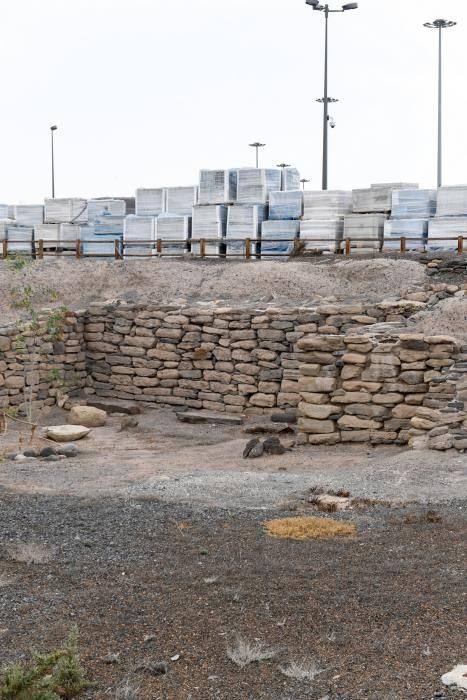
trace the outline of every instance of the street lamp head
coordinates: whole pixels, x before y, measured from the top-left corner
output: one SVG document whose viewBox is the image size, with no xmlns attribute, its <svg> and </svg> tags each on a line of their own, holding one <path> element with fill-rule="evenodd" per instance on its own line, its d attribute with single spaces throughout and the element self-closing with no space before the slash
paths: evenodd
<svg viewBox="0 0 467 700">
<path fill-rule="evenodd" d="M 424 26 L 428 28 L 441 29 L 449 28 L 453 27 L 457 25 L 457 22 L 441 19 L 434 20 L 436 21 L 424 23 Z"/>
<path fill-rule="evenodd" d="M 280 163 L 282 164 L 277 164 L 277 167 L 280 168 L 284 169 L 292 166 L 289 165 L 291 164 L 284 163 Z"/>
<path fill-rule="evenodd" d="M 58 127 L 55 125 L 54 125 L 50 127 L 51 131 L 53 131 L 57 130 Z"/>
<path fill-rule="evenodd" d="M 249 144 L 250 147 L 258 148 L 263 147 L 267 144 L 264 144 L 259 142 Z"/>
<path fill-rule="evenodd" d="M 353 3 L 348 3 L 343 5 L 342 8 L 343 11 L 358 9 L 358 3 L 356 2 L 351 2 Z"/>
</svg>

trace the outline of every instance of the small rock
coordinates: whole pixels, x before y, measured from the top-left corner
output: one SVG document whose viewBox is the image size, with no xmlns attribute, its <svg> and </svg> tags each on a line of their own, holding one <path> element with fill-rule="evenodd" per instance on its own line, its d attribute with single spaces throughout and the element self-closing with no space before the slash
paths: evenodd
<svg viewBox="0 0 467 700">
<path fill-rule="evenodd" d="M 39 452 L 40 457 L 46 457 L 57 454 L 57 452 L 56 448 L 50 446 L 42 449 L 41 448 L 40 454 Z"/>
<path fill-rule="evenodd" d="M 70 425 L 83 426 L 89 428 L 101 427 L 106 424 L 107 416 L 106 412 L 97 408 L 89 406 L 73 406 L 70 412 L 68 420 Z"/>
<path fill-rule="evenodd" d="M 28 457 L 21 453 L 20 453 L 16 455 L 14 459 L 15 462 L 21 462 L 28 461 L 29 459 Z"/>
<path fill-rule="evenodd" d="M 273 455 L 283 455 L 286 451 L 282 445 L 278 437 L 270 437 L 265 440 L 263 444 L 263 449 L 266 454 Z"/>
<path fill-rule="evenodd" d="M 173 662 L 178 661 L 180 659 L 180 655 L 178 654 L 177 654 L 173 656 L 172 655 L 171 660 Z"/>
<path fill-rule="evenodd" d="M 59 455 L 50 455 L 46 457 L 45 456 L 44 461 L 49 462 L 57 462 L 61 459 Z"/>
<path fill-rule="evenodd" d="M 249 453 L 248 458 L 253 459 L 263 456 L 264 452 L 264 448 L 262 443 L 258 441 L 256 445 L 251 449 Z"/>
<path fill-rule="evenodd" d="M 297 417 L 296 413 L 292 412 L 286 412 L 284 413 L 277 413 L 271 415 L 271 421 L 274 423 L 283 423 L 292 424 L 297 423 Z"/>
<path fill-rule="evenodd" d="M 10 460 L 14 460 L 16 457 L 18 453 L 14 452 L 15 453 L 8 453 L 5 455 L 5 459 Z"/>
<path fill-rule="evenodd" d="M 68 443 L 71 441 L 79 440 L 87 436 L 91 431 L 88 427 L 79 425 L 63 425 L 59 426 L 53 426 L 46 428 L 46 436 L 51 439 L 57 442 L 63 442 Z"/>
<path fill-rule="evenodd" d="M 164 662 L 151 662 L 143 661 L 136 666 L 136 671 L 143 671 L 155 676 L 163 675 L 167 674 L 168 670 L 168 665 Z"/>
<path fill-rule="evenodd" d="M 253 438 L 255 439 L 252 439 L 247 443 L 243 452 L 243 457 L 244 459 L 249 458 L 251 452 L 260 442 L 257 438 Z"/>
<path fill-rule="evenodd" d="M 444 674 L 441 679 L 442 683 L 447 686 L 451 687 L 453 686 L 459 689 L 467 689 L 467 665 L 457 665 L 453 670 L 448 673 Z"/>
<path fill-rule="evenodd" d="M 39 455 L 38 451 L 33 449 L 28 449 L 23 451 L 23 455 L 26 457 L 28 457 L 37 458 Z"/>
<path fill-rule="evenodd" d="M 147 634 L 149 635 L 145 635 L 143 639 L 144 643 L 147 643 L 152 642 L 156 640 L 156 635 L 154 634 Z"/>
<path fill-rule="evenodd" d="M 139 425 L 139 421 L 138 417 L 131 415 L 129 416 L 125 416 L 122 418 L 119 432 L 121 432 L 135 428 Z"/>
<path fill-rule="evenodd" d="M 80 452 L 80 451 L 76 445 L 72 443 L 70 443 L 58 448 L 57 450 L 57 454 L 62 455 L 68 458 L 71 458 L 77 456 Z"/>
<path fill-rule="evenodd" d="M 106 665 L 118 664 L 120 660 L 120 652 L 116 653 L 110 653 L 101 659 Z"/>
</svg>

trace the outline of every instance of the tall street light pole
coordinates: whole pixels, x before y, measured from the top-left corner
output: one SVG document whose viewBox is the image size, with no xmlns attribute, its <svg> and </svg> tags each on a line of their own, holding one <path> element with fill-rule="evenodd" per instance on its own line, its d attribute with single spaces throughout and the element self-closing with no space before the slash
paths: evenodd
<svg viewBox="0 0 467 700">
<path fill-rule="evenodd" d="M 55 125 L 50 127 L 51 135 L 51 167 L 52 189 L 52 198 L 55 198 L 55 175 L 54 152 L 54 132 L 59 128 Z"/>
<path fill-rule="evenodd" d="M 425 27 L 439 30 L 438 31 L 439 37 L 439 49 L 438 72 L 438 128 L 437 179 L 438 188 L 442 186 L 442 112 L 442 30 L 453 27 L 458 23 L 442 19 L 438 19 L 433 22 L 424 24 Z"/>
<path fill-rule="evenodd" d="M 318 0 L 306 0 L 306 4 L 311 6 L 314 10 L 324 12 L 325 18 L 325 49 L 324 72 L 324 97 L 319 100 L 323 105 L 323 155 L 322 178 L 322 190 L 328 190 L 328 138 L 329 116 L 329 103 L 337 101 L 333 98 L 329 98 L 328 91 L 328 28 L 329 14 L 334 13 L 339 13 L 358 8 L 358 3 L 354 2 L 345 4 L 339 9 L 330 9 L 328 4 L 321 5 Z"/>
<path fill-rule="evenodd" d="M 256 167 L 258 170 L 259 166 L 259 149 L 267 145 L 259 142 L 256 142 L 254 143 L 249 144 L 249 146 L 256 149 Z"/>
</svg>

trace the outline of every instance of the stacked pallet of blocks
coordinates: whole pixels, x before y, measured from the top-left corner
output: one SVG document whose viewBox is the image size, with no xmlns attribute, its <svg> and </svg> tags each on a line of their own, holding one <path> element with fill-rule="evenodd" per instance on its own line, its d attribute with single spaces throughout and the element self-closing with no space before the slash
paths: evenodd
<svg viewBox="0 0 467 700">
<path fill-rule="evenodd" d="M 438 191 L 438 195 L 436 213 L 436 217 L 429 222 L 428 241 L 429 248 L 432 250 L 455 250 L 457 246 L 456 238 L 460 236 L 467 237 L 467 186 L 454 186 L 450 187 L 441 187 Z"/>
</svg>

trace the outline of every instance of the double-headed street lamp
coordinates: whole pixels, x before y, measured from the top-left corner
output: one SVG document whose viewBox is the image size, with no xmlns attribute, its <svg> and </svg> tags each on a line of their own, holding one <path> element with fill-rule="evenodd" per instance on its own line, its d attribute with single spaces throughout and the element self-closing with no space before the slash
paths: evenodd
<svg viewBox="0 0 467 700">
<path fill-rule="evenodd" d="M 324 12 L 325 16 L 325 54 L 324 77 L 324 97 L 318 100 L 323 103 L 323 162 L 322 185 L 322 190 L 327 190 L 328 186 L 328 137 L 329 115 L 329 103 L 337 101 L 333 98 L 329 98 L 328 93 L 328 21 L 330 13 L 339 13 L 358 8 L 358 3 L 354 2 L 345 4 L 339 9 L 330 9 L 328 4 L 321 5 L 318 0 L 306 0 L 306 4 L 312 6 L 313 10 Z"/>
<path fill-rule="evenodd" d="M 54 132 L 59 128 L 55 125 L 50 127 L 51 135 L 51 168 L 52 190 L 52 198 L 55 198 L 55 177 L 54 154 Z"/>
<path fill-rule="evenodd" d="M 453 27 L 458 23 L 442 19 L 438 19 L 433 22 L 425 23 L 424 26 L 428 28 L 437 29 L 439 33 L 439 50 L 438 73 L 438 152 L 437 181 L 438 187 L 442 187 L 442 30 Z"/>
<path fill-rule="evenodd" d="M 310 180 L 305 178 L 300 179 L 300 181 L 302 185 L 303 190 L 305 190 L 305 185 L 310 182 Z"/>
<path fill-rule="evenodd" d="M 266 146 L 264 145 L 267 145 L 259 142 L 255 142 L 250 144 L 249 145 L 249 146 L 256 149 L 256 168 L 260 167 L 259 166 L 259 149 Z"/>
</svg>

